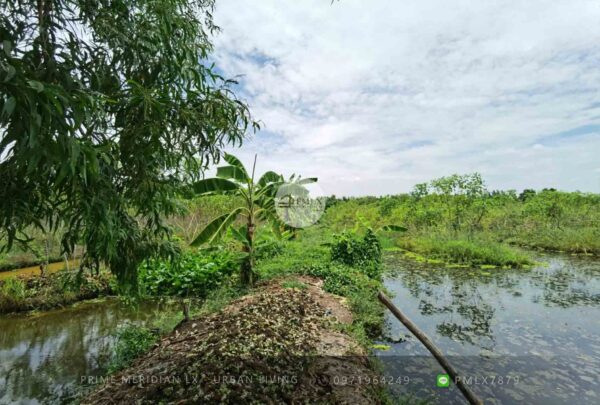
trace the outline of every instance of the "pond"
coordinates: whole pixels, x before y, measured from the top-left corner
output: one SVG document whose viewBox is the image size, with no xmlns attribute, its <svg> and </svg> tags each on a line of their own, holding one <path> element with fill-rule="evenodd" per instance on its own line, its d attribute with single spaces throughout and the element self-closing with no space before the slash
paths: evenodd
<svg viewBox="0 0 600 405">
<path fill-rule="evenodd" d="M 555 255 L 540 255 L 538 260 L 545 263 L 528 270 L 484 270 L 450 269 L 404 260 L 399 253 L 386 256 L 386 267 L 390 271 L 385 281 L 387 289 L 394 294 L 392 301 L 443 351 L 471 388 L 487 404 L 585 404 L 600 403 L 600 259 Z M 389 350 L 378 351 L 377 355 L 382 362 L 391 392 L 398 396 L 430 399 L 432 403 L 449 404 L 466 402 L 453 384 L 449 387 L 437 387 L 437 376 L 445 373 L 425 348 L 390 312 L 386 311 L 386 331 L 382 343 L 390 346 Z"/>
<path fill-rule="evenodd" d="M 72 401 L 90 386 L 80 382 L 89 377 L 88 382 L 105 374 L 115 340 L 113 333 L 122 325 L 128 322 L 140 324 L 145 324 L 170 314 L 176 310 L 172 304 L 153 302 L 140 303 L 136 309 L 114 298 L 79 303 L 68 308 L 33 314 L 23 314 L 0 317 L 0 404 L 26 403 L 30 404 L 45 403 L 63 403 Z"/>
</svg>

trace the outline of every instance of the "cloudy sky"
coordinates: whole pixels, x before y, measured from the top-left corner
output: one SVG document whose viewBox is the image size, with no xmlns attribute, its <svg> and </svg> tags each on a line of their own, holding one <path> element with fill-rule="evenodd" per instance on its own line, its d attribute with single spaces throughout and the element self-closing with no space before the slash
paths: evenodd
<svg viewBox="0 0 600 405">
<path fill-rule="evenodd" d="M 454 173 L 482 172 L 490 189 L 553 188 L 600 192 L 600 2 L 571 0 L 486 1 L 424 0 L 342 0 L 333 4 L 328 0 L 217 0 L 216 21 L 223 30 L 215 40 L 217 65 L 230 77 L 237 76 L 240 82 L 239 93 L 248 102 L 255 117 L 262 122 L 262 129 L 236 153 L 248 162 L 255 152 L 259 154 L 258 171 L 273 169 L 281 172 L 317 176 L 325 194 L 348 195 L 382 195 L 409 191 L 415 183 Z"/>
</svg>

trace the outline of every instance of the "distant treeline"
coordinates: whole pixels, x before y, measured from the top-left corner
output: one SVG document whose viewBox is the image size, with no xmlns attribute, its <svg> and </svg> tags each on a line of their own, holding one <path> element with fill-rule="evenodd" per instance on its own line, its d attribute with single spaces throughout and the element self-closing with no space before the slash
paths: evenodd
<svg viewBox="0 0 600 405">
<path fill-rule="evenodd" d="M 415 186 L 411 193 L 380 197 L 350 197 L 338 198 L 333 196 L 328 199 L 325 222 L 338 230 L 351 228 L 360 223 L 375 227 L 390 223 L 401 224 L 409 228 L 409 236 L 436 235 L 440 238 L 483 238 L 525 246 L 546 249 L 582 253 L 600 253 L 600 194 L 576 192 L 564 192 L 549 188 L 538 191 L 527 189 L 520 193 L 513 190 L 503 191 L 488 191 L 479 174 L 448 176 Z"/>
</svg>

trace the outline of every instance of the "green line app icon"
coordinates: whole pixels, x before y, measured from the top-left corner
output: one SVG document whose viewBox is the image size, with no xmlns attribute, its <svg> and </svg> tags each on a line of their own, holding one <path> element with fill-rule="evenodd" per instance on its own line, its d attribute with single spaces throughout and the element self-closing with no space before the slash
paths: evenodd
<svg viewBox="0 0 600 405">
<path fill-rule="evenodd" d="M 438 374 L 437 377 L 436 381 L 437 383 L 437 387 L 445 387 L 443 388 L 449 387 L 450 383 L 450 378 L 448 374 Z"/>
</svg>

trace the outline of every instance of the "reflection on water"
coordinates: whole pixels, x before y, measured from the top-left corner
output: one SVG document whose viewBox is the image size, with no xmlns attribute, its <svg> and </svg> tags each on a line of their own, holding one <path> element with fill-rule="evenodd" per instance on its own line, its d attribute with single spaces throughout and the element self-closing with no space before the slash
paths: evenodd
<svg viewBox="0 0 600 405">
<path fill-rule="evenodd" d="M 0 404 L 25 403 L 63 403 L 73 399 L 82 389 L 80 382 L 83 376 L 102 376 L 105 372 L 114 338 L 110 335 L 124 322 L 136 322 L 143 323 L 157 318 L 167 309 L 164 304 L 152 303 L 141 303 L 137 310 L 114 299 L 108 299 L 84 303 L 65 309 L 51 311 L 29 316 L 23 314 L 19 315 L 0 317 Z"/>
<path fill-rule="evenodd" d="M 480 270 L 446 269 L 404 260 L 398 256 L 389 255 L 386 260 L 388 268 L 395 272 L 386 279 L 386 287 L 395 294 L 393 301 L 411 319 L 452 359 L 452 363 L 467 376 L 480 377 L 471 387 L 489 403 L 513 403 L 518 400 L 529 404 L 600 403 L 600 261 L 589 258 L 544 255 L 538 259 L 548 264 L 528 270 Z M 464 401 L 456 389 L 437 388 L 435 377 L 443 371 L 431 358 L 427 350 L 388 312 L 386 339 L 392 349 L 378 354 L 386 366 L 386 373 L 412 376 L 412 384 L 390 387 L 397 394 L 412 393 L 420 397 L 431 397 L 434 403 L 460 403 Z M 498 376 L 504 376 L 504 384 L 498 384 Z M 506 383 L 506 376 L 513 376 L 512 383 Z M 496 376 L 496 384 L 491 384 L 492 376 Z"/>
</svg>

